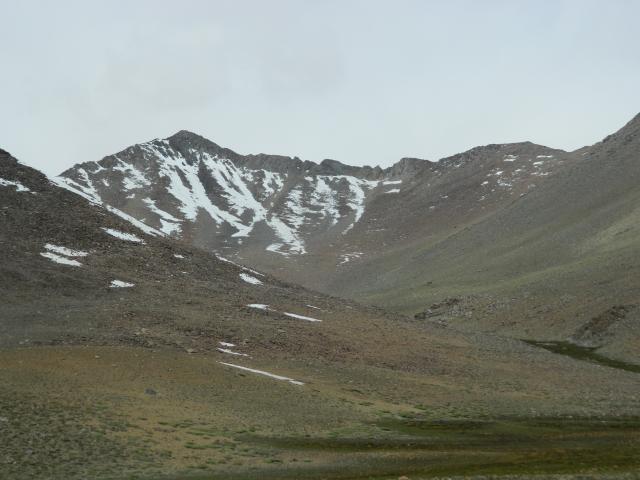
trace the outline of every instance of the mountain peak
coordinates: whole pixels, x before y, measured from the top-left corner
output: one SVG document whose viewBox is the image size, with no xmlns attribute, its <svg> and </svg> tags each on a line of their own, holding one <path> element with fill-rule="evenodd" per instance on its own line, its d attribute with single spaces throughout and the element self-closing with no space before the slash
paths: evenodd
<svg viewBox="0 0 640 480">
<path fill-rule="evenodd" d="M 168 140 L 175 139 L 194 139 L 209 140 L 204 137 L 188 130 L 180 130 L 174 134 L 167 138 Z"/>
<path fill-rule="evenodd" d="M 188 143 L 194 145 L 205 145 L 214 146 L 218 149 L 223 148 L 214 142 L 203 136 L 187 130 L 181 130 L 165 139 L 171 143 Z"/>
<path fill-rule="evenodd" d="M 200 151 L 206 151 L 212 154 L 222 156 L 234 160 L 240 159 L 240 155 L 234 151 L 219 145 L 203 136 L 187 130 L 181 130 L 166 139 L 171 145 L 184 153 L 189 149 L 194 149 Z"/>
</svg>

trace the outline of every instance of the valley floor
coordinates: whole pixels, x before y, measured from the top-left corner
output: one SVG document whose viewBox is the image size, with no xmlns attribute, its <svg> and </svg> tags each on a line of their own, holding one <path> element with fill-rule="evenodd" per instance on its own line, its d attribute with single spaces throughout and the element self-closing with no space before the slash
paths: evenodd
<svg viewBox="0 0 640 480">
<path fill-rule="evenodd" d="M 614 404 L 608 414 L 585 410 L 585 415 L 568 414 L 580 405 L 567 406 L 548 398 L 548 408 L 533 412 L 514 402 L 512 410 L 498 404 L 492 411 L 490 397 L 483 406 L 470 387 L 448 390 L 445 402 L 437 392 L 446 387 L 434 376 L 417 381 L 404 373 L 382 371 L 361 366 L 341 367 L 318 363 L 302 365 L 274 359 L 254 369 L 301 381 L 301 385 L 225 365 L 234 361 L 214 355 L 191 355 L 180 350 L 128 347 L 70 346 L 11 348 L 0 351 L 0 478 L 15 479 L 47 478 L 162 479 L 241 479 L 286 478 L 348 479 L 427 478 L 459 476 L 498 476 L 506 478 L 614 478 L 636 478 L 634 472 L 640 471 L 640 417 L 630 414 L 637 399 L 629 398 L 629 405 L 617 411 Z M 369 389 L 349 379 L 357 372 Z"/>
</svg>

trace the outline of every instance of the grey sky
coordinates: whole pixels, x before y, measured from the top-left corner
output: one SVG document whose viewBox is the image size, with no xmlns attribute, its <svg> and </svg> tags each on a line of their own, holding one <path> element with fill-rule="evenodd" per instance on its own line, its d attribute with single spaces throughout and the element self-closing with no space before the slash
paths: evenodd
<svg viewBox="0 0 640 480">
<path fill-rule="evenodd" d="M 132 144 L 188 129 L 239 152 L 296 155 L 316 162 L 329 157 L 348 163 L 389 165 L 405 155 L 435 160 L 481 144 L 528 140 L 568 150 L 592 143 L 615 131 L 640 110 L 639 93 L 640 77 L 640 1 L 611 0 L 325 1 L 284 0 L 228 1 L 57 1 L 0 0 L 0 146 L 30 165 L 53 175 L 80 161 L 96 160 Z"/>
</svg>

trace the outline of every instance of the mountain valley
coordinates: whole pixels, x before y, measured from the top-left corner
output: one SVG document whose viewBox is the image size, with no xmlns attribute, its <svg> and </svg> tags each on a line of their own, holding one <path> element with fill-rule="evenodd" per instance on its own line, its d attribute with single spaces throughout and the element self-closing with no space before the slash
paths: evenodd
<svg viewBox="0 0 640 480">
<path fill-rule="evenodd" d="M 329 159 L 317 164 L 279 155 L 240 155 L 189 132 L 133 146 L 101 160 L 80 164 L 51 179 L 0 150 L 0 378 L 5 386 L 0 396 L 0 477 L 13 479 L 54 478 L 426 478 L 477 475 L 524 479 L 531 475 L 561 475 L 565 478 L 631 478 L 640 465 L 638 293 L 640 288 L 638 219 L 640 115 L 618 132 L 593 146 L 568 153 L 527 142 L 484 146 L 435 162 L 406 157 L 390 168 L 351 167 Z"/>
<path fill-rule="evenodd" d="M 436 308 L 439 320 L 455 324 L 457 328 L 495 332 L 519 338 L 558 340 L 572 338 L 595 318 L 623 305 L 632 307 L 623 320 L 604 332 L 599 347 L 628 360 L 640 355 L 640 344 L 636 338 L 638 315 L 635 308 L 640 291 L 638 264 L 637 196 L 640 117 L 636 116 L 626 126 L 600 143 L 570 153 L 526 142 L 483 146 L 434 162 L 407 157 L 389 168 L 351 167 L 329 159 L 318 164 L 289 157 L 269 155 L 240 155 L 184 130 L 169 138 L 137 145 L 104 159 L 75 166 L 56 179 L 59 184 L 94 201 L 122 211 L 157 231 L 312 289 L 412 315 L 423 315 L 432 306 L 454 301 L 454 308 Z"/>
</svg>

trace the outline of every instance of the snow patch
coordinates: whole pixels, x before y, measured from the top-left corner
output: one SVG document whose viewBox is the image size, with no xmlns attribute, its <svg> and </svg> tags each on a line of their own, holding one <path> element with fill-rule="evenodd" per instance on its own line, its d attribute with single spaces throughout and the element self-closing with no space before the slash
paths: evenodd
<svg viewBox="0 0 640 480">
<path fill-rule="evenodd" d="M 391 189 L 387 191 L 383 192 L 386 194 L 400 193 L 400 189 L 396 189 L 398 188 L 394 189 Z"/>
<path fill-rule="evenodd" d="M 287 312 L 283 312 L 283 314 L 290 317 L 307 321 L 316 322 L 322 322 L 322 320 L 317 319 L 310 317 L 300 315 Z"/>
<path fill-rule="evenodd" d="M 246 306 L 252 308 L 256 309 L 265 310 L 265 311 L 269 310 L 269 308 L 267 304 L 249 304 Z"/>
<path fill-rule="evenodd" d="M 180 234 L 181 230 L 181 226 L 182 220 L 177 218 L 165 211 L 158 208 L 154 200 L 146 198 L 142 200 L 149 208 L 152 212 L 159 216 L 161 225 L 160 229 L 164 234 L 169 235 L 176 234 L 176 235 Z"/>
<path fill-rule="evenodd" d="M 295 385 L 304 385 L 304 383 L 287 377 L 278 375 L 264 371 L 254 369 L 234 364 L 222 362 L 218 363 L 231 367 L 265 376 L 279 380 L 288 382 Z"/>
<path fill-rule="evenodd" d="M 16 191 L 19 192 L 31 192 L 31 190 L 23 185 L 23 184 L 17 181 L 5 180 L 7 179 L 0 178 L 0 187 L 15 187 Z"/>
<path fill-rule="evenodd" d="M 236 352 L 226 348 L 220 348 L 218 347 L 217 349 L 219 352 L 233 355 L 240 356 L 249 357 L 249 355 L 244 353 Z"/>
<path fill-rule="evenodd" d="M 81 263 L 75 260 L 67 258 L 57 254 L 50 252 L 41 252 L 40 255 L 56 263 L 64 265 L 77 267 L 81 267 L 82 265 Z"/>
<path fill-rule="evenodd" d="M 341 265 L 350 262 L 351 260 L 360 258 L 363 254 L 362 252 L 353 252 L 351 253 L 347 253 L 340 256 L 341 261 L 338 263 Z"/>
<path fill-rule="evenodd" d="M 353 222 L 343 230 L 342 235 L 348 233 L 361 218 L 364 213 L 364 203 L 366 196 L 365 189 L 370 189 L 378 186 L 379 181 L 370 181 L 348 176 L 335 176 L 333 177 L 328 177 L 342 180 L 347 182 L 349 186 L 349 193 L 347 197 L 347 204 L 354 213 Z"/>
<path fill-rule="evenodd" d="M 123 172 L 124 176 L 123 185 L 124 189 L 128 191 L 152 185 L 144 174 L 132 166 L 124 162 L 116 156 L 114 156 L 119 163 L 111 168 L 114 170 Z"/>
<path fill-rule="evenodd" d="M 278 192 L 282 189 L 284 185 L 284 181 L 281 175 L 277 173 L 266 170 L 260 170 L 263 175 L 262 181 L 262 185 L 264 192 L 264 197 L 267 198 Z"/>
<path fill-rule="evenodd" d="M 281 313 L 286 316 L 307 321 L 316 322 L 322 322 L 322 320 L 317 319 L 310 317 L 305 316 L 287 312 L 279 312 L 270 308 L 267 304 L 248 304 L 247 307 L 267 311 L 272 311 L 276 313 Z"/>
<path fill-rule="evenodd" d="M 165 236 L 164 233 L 147 225 L 141 221 L 135 218 L 108 204 L 104 204 L 104 207 L 110 212 L 116 215 L 132 224 L 145 233 L 152 236 Z"/>
<path fill-rule="evenodd" d="M 115 280 L 111 281 L 110 286 L 112 288 L 130 288 L 134 286 L 135 284 L 119 280 Z"/>
<path fill-rule="evenodd" d="M 237 230 L 231 237 L 240 238 L 249 236 L 256 223 L 263 221 L 269 225 L 284 244 L 288 244 L 292 253 L 306 253 L 302 241 L 293 228 L 274 216 L 269 217 L 265 208 L 252 194 L 244 178 L 253 177 L 253 175 L 233 164 L 230 160 L 204 153 L 198 154 L 199 162 L 188 163 L 182 153 L 167 147 L 164 143 L 151 142 L 140 146 L 145 152 L 159 160 L 160 175 L 169 179 L 168 192 L 181 203 L 180 209 L 187 220 L 195 220 L 200 210 L 205 211 L 218 224 L 226 222 Z M 207 193 L 200 179 L 201 167 L 203 166 L 221 188 L 221 194 L 228 206 L 228 211 L 216 205 Z M 281 188 L 284 183 L 278 174 L 265 174 L 264 178 L 268 191 L 273 192 Z"/>
<path fill-rule="evenodd" d="M 231 264 L 242 269 L 242 270 L 247 271 L 255 275 L 261 276 L 264 277 L 264 274 L 261 273 L 249 268 L 232 261 L 226 258 L 216 254 L 216 258 L 221 261 L 227 263 Z"/>
<path fill-rule="evenodd" d="M 102 227 L 102 230 L 108 234 L 118 239 L 135 243 L 140 243 L 144 244 L 145 242 L 140 238 L 133 234 L 132 234 L 109 228 Z"/>
<path fill-rule="evenodd" d="M 107 210 L 112 213 L 127 221 L 138 228 L 145 233 L 154 236 L 164 236 L 164 233 L 147 225 L 135 218 L 110 205 L 103 203 L 97 191 L 93 185 L 86 172 L 82 169 L 77 169 L 87 185 L 83 185 L 73 180 L 65 177 L 54 177 L 49 179 L 52 183 L 84 198 L 91 203 L 102 206 Z"/>
<path fill-rule="evenodd" d="M 88 253 L 80 250 L 75 250 L 64 247 L 51 244 L 47 243 L 44 248 L 49 251 L 61 255 L 68 257 L 84 257 L 88 255 Z"/>
<path fill-rule="evenodd" d="M 261 285 L 264 283 L 263 282 L 256 278 L 248 274 L 244 273 L 240 273 L 239 275 L 242 280 L 250 284 L 257 285 Z"/>
</svg>

